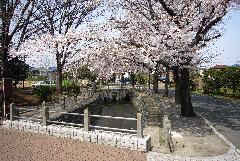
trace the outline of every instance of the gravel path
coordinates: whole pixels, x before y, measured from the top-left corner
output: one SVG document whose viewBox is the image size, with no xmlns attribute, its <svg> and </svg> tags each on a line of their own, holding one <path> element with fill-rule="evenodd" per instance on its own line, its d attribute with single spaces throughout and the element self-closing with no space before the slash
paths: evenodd
<svg viewBox="0 0 240 161">
<path fill-rule="evenodd" d="M 134 151 L 101 145 L 85 143 L 79 141 L 61 138 L 56 138 L 44 135 L 39 134 L 35 134 L 0 128 L 0 161 L 83 161 L 119 161 L 141 161 L 146 160 L 146 153 Z"/>
</svg>

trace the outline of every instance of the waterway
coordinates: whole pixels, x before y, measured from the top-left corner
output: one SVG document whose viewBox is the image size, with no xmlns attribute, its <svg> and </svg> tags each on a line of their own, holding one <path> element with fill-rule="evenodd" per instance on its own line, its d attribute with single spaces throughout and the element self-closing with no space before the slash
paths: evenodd
<svg viewBox="0 0 240 161">
<path fill-rule="evenodd" d="M 86 107 L 77 109 L 72 112 L 77 113 L 83 114 L 84 113 L 84 109 L 88 107 L 91 116 L 92 115 L 111 116 L 115 117 L 136 118 L 137 112 L 137 108 L 133 105 L 131 101 L 125 100 L 121 100 L 116 102 L 108 101 L 104 102 L 104 103 L 93 106 L 87 105 Z M 136 120 L 126 120 L 118 119 L 106 118 L 102 118 L 90 117 L 90 125 L 105 127 L 116 128 L 123 129 L 136 130 L 136 126 L 137 122 Z M 53 120 L 60 121 L 70 123 L 83 124 L 83 116 L 65 115 L 63 115 L 58 118 L 57 118 Z"/>
</svg>

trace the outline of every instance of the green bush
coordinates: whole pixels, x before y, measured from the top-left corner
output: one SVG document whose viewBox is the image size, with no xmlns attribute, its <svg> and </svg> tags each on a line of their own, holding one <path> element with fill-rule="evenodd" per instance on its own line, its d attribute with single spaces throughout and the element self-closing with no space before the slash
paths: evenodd
<svg viewBox="0 0 240 161">
<path fill-rule="evenodd" d="M 54 93 L 56 89 L 55 87 L 45 86 L 37 86 L 36 88 L 35 86 L 34 93 L 34 94 L 38 95 L 41 99 L 41 100 L 45 101 L 49 99 L 51 99 L 52 94 Z"/>
<path fill-rule="evenodd" d="M 238 97 L 239 96 L 240 82 L 240 68 L 234 67 L 227 67 L 220 70 L 212 69 L 211 69 L 204 71 L 203 84 L 204 82 L 203 91 L 206 94 L 225 95 L 229 94 L 230 93 L 234 96 Z"/>
<path fill-rule="evenodd" d="M 139 84 L 146 85 L 148 82 L 148 74 L 142 73 L 138 72 L 140 73 L 136 73 L 135 76 L 135 81 L 139 83 Z"/>
<path fill-rule="evenodd" d="M 80 86 L 73 82 L 74 81 L 68 80 L 64 80 L 62 85 L 63 89 L 64 92 L 71 93 L 75 95 L 78 95 L 80 92 Z"/>
</svg>

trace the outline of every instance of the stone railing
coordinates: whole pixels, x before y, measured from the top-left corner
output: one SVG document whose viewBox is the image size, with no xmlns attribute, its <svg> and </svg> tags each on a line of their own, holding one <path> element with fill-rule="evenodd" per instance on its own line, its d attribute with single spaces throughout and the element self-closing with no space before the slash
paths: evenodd
<svg viewBox="0 0 240 161">
<path fill-rule="evenodd" d="M 54 136 L 56 137 L 60 137 L 78 140 L 80 141 L 101 144 L 122 148 L 127 148 L 132 150 L 147 151 L 148 151 L 151 145 L 151 139 L 149 135 L 146 136 L 142 138 L 140 138 L 135 135 L 127 133 L 122 133 L 109 131 L 97 130 L 88 131 L 87 132 L 85 128 L 80 128 L 71 126 L 53 125 L 49 125 L 45 126 L 38 122 L 29 121 L 23 120 L 14 121 L 6 120 L 7 121 L 3 121 L 3 127 L 5 128 L 18 130 L 28 132 L 37 133 Z"/>
<path fill-rule="evenodd" d="M 10 120 L 8 120 L 3 123 L 6 128 L 18 129 L 18 130 L 37 133 L 53 135 L 59 137 L 63 137 L 77 139 L 81 141 L 84 141 L 96 143 L 102 143 L 106 142 L 106 144 L 112 145 L 118 147 L 128 148 L 134 150 L 147 151 L 150 146 L 150 140 L 151 140 L 150 136 L 143 136 L 143 127 L 142 114 L 138 113 L 136 118 L 130 118 L 118 117 L 95 115 L 89 115 L 88 107 L 85 109 L 83 114 L 79 113 L 68 112 L 54 111 L 49 110 L 44 101 L 42 105 L 41 114 L 42 112 L 42 119 L 38 119 L 19 117 L 19 110 L 28 110 L 30 109 L 18 108 L 13 105 L 15 104 L 11 104 L 10 109 Z M 120 129 L 116 128 L 105 127 L 90 125 L 90 117 L 104 118 L 111 119 L 128 120 L 137 121 L 137 130 Z M 78 124 L 65 122 L 53 121 L 50 118 L 50 113 L 57 113 L 61 115 L 73 115 L 83 117 L 83 124 Z M 116 131 L 131 132 L 131 133 L 135 132 L 138 134 L 133 134 L 125 133 L 96 130 L 97 129 L 111 130 Z M 31 119 L 39 122 L 27 121 Z M 73 127 L 74 126 L 84 127 L 83 128 Z M 15 120 L 20 118 L 20 121 Z M 62 126 L 66 124 L 68 126 Z M 117 142 L 120 141 L 120 143 Z"/>
</svg>

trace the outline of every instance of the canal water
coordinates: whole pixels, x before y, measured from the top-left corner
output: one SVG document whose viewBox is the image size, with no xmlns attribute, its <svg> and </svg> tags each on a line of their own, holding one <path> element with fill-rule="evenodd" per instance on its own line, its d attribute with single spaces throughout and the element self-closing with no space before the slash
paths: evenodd
<svg viewBox="0 0 240 161">
<path fill-rule="evenodd" d="M 136 108 L 132 103 L 131 101 L 127 101 L 123 100 L 113 103 L 104 103 L 102 106 L 102 110 L 101 115 L 106 116 L 120 117 L 131 118 L 136 118 L 137 113 L 137 109 Z M 136 130 L 136 121 L 132 120 L 113 119 L 105 118 L 101 118 L 95 121 L 97 122 L 93 123 L 97 126 L 101 126 L 114 128 L 127 129 Z"/>
<path fill-rule="evenodd" d="M 104 103 L 93 106 L 94 105 L 87 105 L 86 107 L 77 109 L 72 112 L 77 113 L 83 114 L 84 113 L 84 109 L 88 107 L 90 114 L 91 115 L 111 116 L 115 117 L 136 118 L 137 112 L 137 108 L 133 105 L 131 101 L 127 100 L 121 100 L 116 102 L 108 101 L 104 102 Z M 102 118 L 90 117 L 90 125 L 97 126 L 115 128 L 123 129 L 136 130 L 137 126 L 137 121 L 133 120 L 111 119 L 113 118 Z M 83 116 L 65 115 L 63 115 L 53 120 L 56 121 L 65 122 L 70 123 L 83 124 Z"/>
</svg>

